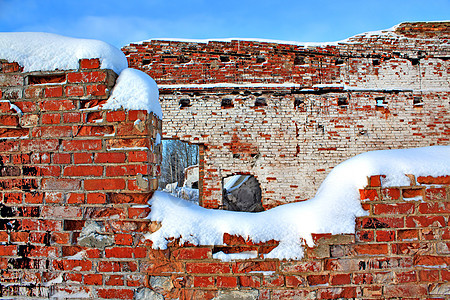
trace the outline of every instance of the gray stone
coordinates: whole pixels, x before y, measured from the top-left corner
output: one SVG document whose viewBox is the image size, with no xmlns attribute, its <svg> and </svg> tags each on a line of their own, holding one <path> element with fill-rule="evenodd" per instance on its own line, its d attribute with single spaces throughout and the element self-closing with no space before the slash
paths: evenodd
<svg viewBox="0 0 450 300">
<path fill-rule="evenodd" d="M 108 235 L 102 234 L 104 232 L 104 228 L 97 222 L 93 221 L 87 221 L 85 225 L 82 230 L 78 239 L 78 244 L 81 246 L 104 249 L 105 247 L 110 246 L 114 244 L 114 238 Z"/>
<path fill-rule="evenodd" d="M 165 298 L 160 294 L 150 289 L 146 288 L 141 288 L 136 292 L 135 299 L 138 300 L 164 300 Z"/>
<path fill-rule="evenodd" d="M 239 291 L 231 290 L 232 291 L 226 290 L 222 290 L 218 292 L 218 295 L 212 300 L 254 300 L 258 299 L 259 295 L 259 291 L 255 290 L 243 290 Z"/>
<path fill-rule="evenodd" d="M 166 276 L 151 276 L 150 279 L 150 284 L 153 289 L 158 292 L 163 292 L 161 291 L 169 292 L 174 287 L 172 281 L 170 277 Z"/>
</svg>

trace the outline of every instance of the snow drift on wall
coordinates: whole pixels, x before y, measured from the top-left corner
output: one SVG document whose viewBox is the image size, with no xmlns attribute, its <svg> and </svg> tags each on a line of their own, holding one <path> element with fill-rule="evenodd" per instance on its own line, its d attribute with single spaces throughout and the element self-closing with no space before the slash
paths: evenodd
<svg viewBox="0 0 450 300">
<path fill-rule="evenodd" d="M 340 164 L 331 171 L 318 190 L 315 197 L 307 201 L 282 205 L 264 212 L 254 213 L 236 212 L 206 209 L 161 192 L 156 192 L 150 201 L 151 212 L 147 218 L 161 223 L 162 227 L 157 231 L 145 237 L 153 241 L 153 248 L 166 249 L 169 238 L 180 238 L 180 243 L 189 242 L 196 245 L 223 245 L 223 234 L 239 235 L 256 243 L 274 239 L 280 241 L 280 245 L 266 255 L 267 258 L 290 259 L 300 259 L 303 255 L 302 244 L 304 240 L 308 245 L 313 246 L 312 233 L 355 233 L 355 217 L 367 215 L 360 205 L 359 190 L 367 186 L 367 177 L 374 175 L 386 175 L 383 181 L 383 186 L 398 186 L 409 185 L 409 178 L 404 174 L 440 176 L 450 174 L 450 146 L 435 146 L 422 148 L 394 150 L 385 150 L 363 153 Z"/>
</svg>

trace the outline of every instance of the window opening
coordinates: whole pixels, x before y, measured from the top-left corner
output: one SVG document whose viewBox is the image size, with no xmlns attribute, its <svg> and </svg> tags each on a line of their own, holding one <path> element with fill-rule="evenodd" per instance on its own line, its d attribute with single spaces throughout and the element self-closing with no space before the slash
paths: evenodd
<svg viewBox="0 0 450 300">
<path fill-rule="evenodd" d="M 261 199 L 261 189 L 258 180 L 252 175 L 246 175 L 240 174 L 223 178 L 223 207 L 225 210 L 249 212 L 258 212 L 264 210 Z"/>
<path fill-rule="evenodd" d="M 420 108 L 424 105 L 423 100 L 421 96 L 416 96 L 414 97 L 413 98 L 413 105 L 414 107 L 418 107 Z"/>
<path fill-rule="evenodd" d="M 163 148 L 162 152 L 161 173 L 159 181 L 159 189 L 186 200 L 197 203 L 199 202 L 199 146 L 178 140 L 163 140 L 162 143 Z"/>
</svg>

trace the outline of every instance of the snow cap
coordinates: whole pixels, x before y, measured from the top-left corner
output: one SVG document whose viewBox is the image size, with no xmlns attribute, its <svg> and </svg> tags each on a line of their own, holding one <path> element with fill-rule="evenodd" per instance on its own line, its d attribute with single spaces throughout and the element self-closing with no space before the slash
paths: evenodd
<svg viewBox="0 0 450 300">
<path fill-rule="evenodd" d="M 135 69 L 127 68 L 121 72 L 112 91 L 111 95 L 107 102 L 103 107 L 105 109 L 110 109 L 115 110 L 121 108 L 131 110 L 146 110 L 153 113 L 161 119 L 163 118 L 162 111 L 159 101 L 159 91 L 156 83 L 150 76 L 143 72 Z"/>
<path fill-rule="evenodd" d="M 100 58 L 101 69 L 112 69 L 118 74 L 128 66 L 125 55 L 117 48 L 105 42 L 91 39 L 82 39 L 67 37 L 55 34 L 38 32 L 10 32 L 8 33 L 0 33 L 0 59 L 4 59 L 11 62 L 17 62 L 24 68 L 24 72 L 39 71 L 67 70 L 78 69 L 80 59 Z"/>
</svg>

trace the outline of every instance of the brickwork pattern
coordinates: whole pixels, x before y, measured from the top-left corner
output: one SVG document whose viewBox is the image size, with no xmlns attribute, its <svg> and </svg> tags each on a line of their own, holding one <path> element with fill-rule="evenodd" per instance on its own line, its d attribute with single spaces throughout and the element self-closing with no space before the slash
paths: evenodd
<svg viewBox="0 0 450 300">
<path fill-rule="evenodd" d="M 154 78 L 160 87 L 160 99 L 164 114 L 163 137 L 203 145 L 203 180 L 200 194 L 203 207 L 219 208 L 222 204 L 222 178 L 235 174 L 253 174 L 261 184 L 263 205 L 268 208 L 287 202 L 300 201 L 311 198 L 329 171 L 342 161 L 360 153 L 372 150 L 449 144 L 450 76 L 449 22 L 430 23 L 403 23 L 393 32 L 357 35 L 344 43 L 318 47 L 250 41 L 211 42 L 151 41 L 126 46 L 122 49 L 127 56 L 130 66 L 146 72 Z"/>
<path fill-rule="evenodd" d="M 161 133 L 161 120 L 146 111 L 102 110 L 99 104 L 105 103 L 118 75 L 110 70 L 102 70 L 98 59 L 80 61 L 80 69 L 63 71 L 22 73 L 19 64 L 4 61 L 0 62 L 0 271 L 0 297 L 53 297 L 57 298 L 72 297 L 109 298 L 119 293 L 126 297 L 133 295 L 136 286 L 142 286 L 145 278 L 137 267 L 140 260 L 146 259 L 146 249 L 138 245 L 141 238 L 151 224 L 145 220 L 149 210 L 146 204 L 157 186 L 157 178 L 160 172 L 161 146 L 156 144 L 157 133 Z M 110 290 L 111 286 L 125 285 L 122 289 Z M 127 270 L 126 276 L 119 272 Z"/>
</svg>

